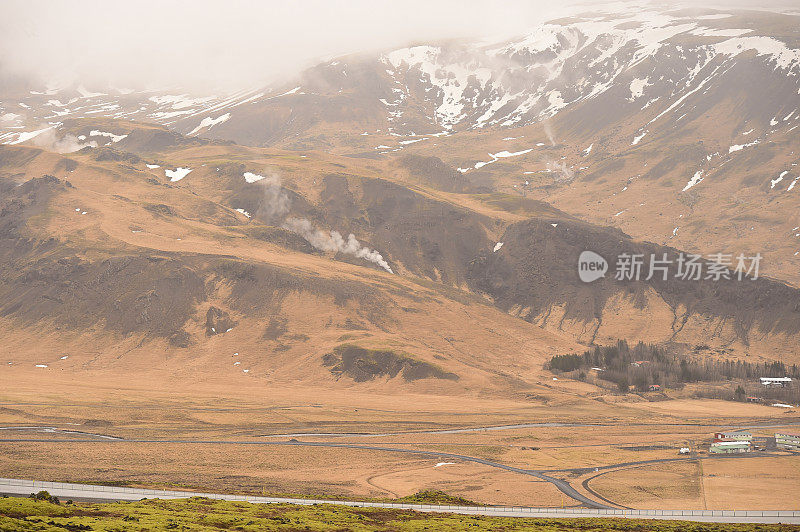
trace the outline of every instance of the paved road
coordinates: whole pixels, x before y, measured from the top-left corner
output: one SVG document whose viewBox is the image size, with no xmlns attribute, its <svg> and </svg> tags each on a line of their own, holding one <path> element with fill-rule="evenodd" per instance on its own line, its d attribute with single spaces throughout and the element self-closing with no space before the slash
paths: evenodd
<svg viewBox="0 0 800 532">
<path fill-rule="evenodd" d="M 563 428 L 572 427 L 582 427 L 607 426 L 603 424 L 587 423 L 571 423 L 549 422 L 547 423 L 529 423 L 470 427 L 447 429 L 415 430 L 392 432 L 373 433 L 359 432 L 306 432 L 258 435 L 261 437 L 272 438 L 285 437 L 363 437 L 367 438 L 372 437 L 384 437 L 404 435 L 443 434 L 453 434 L 494 431 L 498 431 L 528 428 L 559 427 Z"/>
<path fill-rule="evenodd" d="M 145 443 L 239 445 L 317 447 L 359 449 L 363 450 L 409 454 L 447 460 L 457 460 L 482 464 L 491 467 L 540 479 L 552 484 L 563 493 L 582 505 L 596 509 L 615 509 L 606 501 L 593 499 L 576 490 L 568 481 L 549 475 L 548 473 L 581 473 L 650 464 L 675 462 L 688 460 L 733 458 L 738 459 L 771 455 L 765 452 L 728 455 L 712 455 L 701 457 L 693 456 L 646 460 L 591 467 L 554 470 L 528 470 L 463 454 L 372 445 L 335 442 L 271 441 L 230 440 L 126 439 L 103 440 L 95 439 L 73 439 L 67 440 L 32 438 L 0 438 L 0 442 L 32 442 L 56 444 L 85 443 Z"/>
<path fill-rule="evenodd" d="M 711 427 L 720 428 L 720 425 L 712 423 L 629 423 L 625 422 L 613 423 L 599 423 L 545 422 L 541 423 L 523 423 L 446 429 L 414 430 L 391 432 L 378 432 L 374 433 L 360 432 L 305 432 L 266 434 L 257 435 L 258 437 L 273 438 L 312 437 L 332 437 L 337 438 L 344 437 L 359 438 L 384 437 L 404 435 L 439 434 L 453 434 L 509 430 L 529 428 L 558 427 L 564 428 L 607 427 L 621 426 L 632 427 L 648 427 L 657 426 L 706 428 Z M 800 422 L 794 418 L 784 423 L 777 423 L 773 421 L 734 427 L 729 430 L 742 429 L 760 429 L 800 425 Z"/>
<path fill-rule="evenodd" d="M 18 431 L 31 430 L 44 432 L 70 434 L 83 437 L 66 440 L 35 438 L 12 438 L 0 439 L 0 442 L 35 442 L 56 444 L 73 443 L 95 443 L 99 441 L 133 443 L 200 444 L 245 445 L 283 445 L 307 447 L 326 447 L 358 449 L 374 451 L 410 454 L 448 460 L 457 460 L 482 464 L 491 467 L 536 478 L 553 484 L 557 489 L 583 506 L 596 509 L 614 509 L 612 502 L 591 490 L 585 481 L 583 485 L 592 498 L 576 490 L 568 481 L 552 476 L 553 473 L 572 473 L 583 474 L 588 472 L 630 467 L 658 463 L 674 462 L 695 459 L 728 458 L 741 458 L 767 455 L 770 453 L 752 453 L 737 455 L 697 457 L 678 457 L 628 462 L 595 467 L 572 468 L 548 470 L 531 470 L 519 468 L 471 456 L 461 454 L 403 448 L 378 444 L 369 445 L 326 441 L 272 441 L 230 440 L 128 439 L 102 434 L 97 434 L 62 428 L 42 426 L 4 426 L 0 430 Z M 301 433 L 278 435 L 268 435 L 268 437 L 313 436 L 331 436 L 335 437 L 350 436 L 390 436 L 404 434 L 447 434 L 540 427 L 590 426 L 593 424 L 573 423 L 527 423 L 518 424 L 437 430 L 410 431 L 393 433 Z M 675 425 L 691 425 L 684 423 L 676 423 Z M 788 424 L 794 423 L 787 420 Z"/>
<path fill-rule="evenodd" d="M 83 431 L 51 426 L 30 425 L 28 426 L 4 426 L 0 427 L 0 431 L 25 432 L 51 433 L 56 434 L 61 434 L 76 435 L 84 437 L 90 437 L 111 440 L 119 440 L 123 438 L 109 435 Z"/>
<path fill-rule="evenodd" d="M 800 523 L 800 512 L 725 511 L 689 510 L 631 510 L 570 508 L 562 509 L 544 508 L 481 506 L 476 507 L 345 501 L 261 497 L 193 492 L 152 490 L 94 485 L 59 483 L 14 479 L 0 478 L 0 494 L 24 496 L 42 489 L 63 499 L 78 499 L 104 501 L 129 501 L 150 498 L 173 499 L 200 496 L 215 499 L 269 504 L 276 503 L 308 505 L 319 504 L 333 504 L 360 507 L 370 507 L 413 510 L 417 511 L 512 517 L 551 518 L 606 517 L 637 519 L 658 519 L 732 523 Z"/>
<path fill-rule="evenodd" d="M 763 458 L 773 456 L 787 456 L 783 453 L 752 451 L 754 452 L 725 454 L 709 454 L 704 456 L 692 455 L 687 455 L 669 458 L 652 459 L 624 462 L 599 466 L 572 468 L 546 470 L 546 472 L 555 473 L 568 473 L 583 474 L 595 471 L 626 468 L 651 464 L 698 460 L 732 459 Z"/>
<path fill-rule="evenodd" d="M 201 440 L 162 440 L 128 439 L 103 440 L 93 439 L 75 439 L 65 440 L 33 438 L 9 438 L 0 440 L 0 442 L 33 442 L 57 444 L 82 443 L 146 443 L 191 444 L 250 445 L 263 446 L 283 446 L 344 448 L 410 454 L 449 460 L 458 460 L 482 464 L 487 466 L 537 478 L 552 484 L 563 493 L 581 504 L 590 508 L 601 509 L 612 509 L 614 507 L 592 499 L 579 492 L 566 481 L 545 474 L 539 471 L 523 469 L 471 456 L 451 453 L 369 445 L 332 442 L 269 441 Z"/>
</svg>

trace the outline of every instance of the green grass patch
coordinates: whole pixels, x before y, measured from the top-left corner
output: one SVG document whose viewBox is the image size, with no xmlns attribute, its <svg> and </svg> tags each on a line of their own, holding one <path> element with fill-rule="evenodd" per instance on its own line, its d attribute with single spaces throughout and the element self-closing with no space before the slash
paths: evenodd
<svg viewBox="0 0 800 532">
<path fill-rule="evenodd" d="M 441 505 L 464 506 L 480 506 L 480 504 L 465 498 L 451 495 L 438 490 L 426 490 L 418 493 L 397 499 L 394 502 L 418 504 L 432 504 Z"/>
<path fill-rule="evenodd" d="M 174 530 L 207 531 L 233 530 L 244 531 L 285 530 L 417 531 L 422 530 L 527 530 L 549 532 L 592 531 L 729 532 L 771 531 L 780 532 L 799 531 L 800 527 L 791 525 L 767 525 L 696 523 L 672 521 L 603 519 L 532 519 L 421 513 L 405 510 L 370 508 L 356 508 L 332 505 L 274 505 L 219 501 L 196 497 L 182 500 L 146 500 L 134 502 L 91 504 L 76 503 L 59 505 L 19 498 L 0 498 L 0 531 L 66 531 L 89 530 L 126 532 Z M 420 497 L 448 497 L 432 491 Z"/>
</svg>

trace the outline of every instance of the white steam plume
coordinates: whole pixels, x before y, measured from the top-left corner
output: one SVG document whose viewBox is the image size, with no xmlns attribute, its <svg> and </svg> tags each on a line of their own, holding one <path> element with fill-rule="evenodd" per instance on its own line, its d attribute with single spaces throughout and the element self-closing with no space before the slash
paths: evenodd
<svg viewBox="0 0 800 532">
<path fill-rule="evenodd" d="M 328 252 L 339 252 L 363 259 L 378 265 L 390 273 L 394 273 L 389 265 L 378 251 L 370 249 L 360 244 L 352 233 L 346 239 L 337 231 L 325 231 L 314 228 L 309 220 L 298 218 L 284 218 L 290 210 L 291 200 L 282 187 L 280 177 L 275 174 L 271 174 L 256 182 L 262 188 L 263 200 L 260 204 L 256 213 L 259 218 L 268 222 L 283 220 L 281 226 L 286 229 L 298 234 L 308 241 L 314 248 Z"/>
<path fill-rule="evenodd" d="M 552 146 L 556 146 L 556 143 L 551 126 L 547 120 L 546 120 L 542 122 L 542 126 Z"/>
<path fill-rule="evenodd" d="M 99 145 L 94 141 L 86 142 L 82 142 L 75 136 L 68 133 L 59 139 L 55 129 L 47 129 L 33 138 L 30 142 L 35 145 L 42 148 L 59 153 L 69 153 L 77 151 L 85 147 L 90 147 L 95 148 Z"/>
<path fill-rule="evenodd" d="M 266 221 L 278 220 L 283 218 L 289 211 L 291 203 L 290 199 L 286 193 L 282 189 L 280 177 L 274 174 L 271 174 L 258 181 L 256 184 L 262 187 L 263 199 L 256 212 L 257 216 Z"/>
<path fill-rule="evenodd" d="M 320 229 L 315 229 L 307 219 L 289 218 L 284 221 L 282 227 L 300 235 L 314 247 L 323 251 L 332 252 L 340 252 L 367 260 L 380 266 L 388 272 L 393 273 L 392 269 L 379 252 L 368 248 L 361 245 L 352 233 L 345 239 L 338 231 L 324 231 Z"/>
<path fill-rule="evenodd" d="M 572 180 L 574 177 L 574 172 L 571 168 L 567 167 L 565 160 L 559 163 L 555 163 L 556 170 L 560 173 L 564 180 Z"/>
<path fill-rule="evenodd" d="M 572 169 L 568 167 L 565 161 L 557 161 L 547 158 L 542 158 L 542 161 L 546 163 L 546 166 L 549 171 L 558 173 L 560 176 L 559 181 L 571 181 L 574 177 L 575 173 Z"/>
</svg>

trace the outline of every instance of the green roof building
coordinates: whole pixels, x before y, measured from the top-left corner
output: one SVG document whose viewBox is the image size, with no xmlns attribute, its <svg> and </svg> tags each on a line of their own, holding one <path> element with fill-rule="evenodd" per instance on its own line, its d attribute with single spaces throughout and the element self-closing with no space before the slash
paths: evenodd
<svg viewBox="0 0 800 532">
<path fill-rule="evenodd" d="M 737 453 L 750 452 L 750 441 L 723 441 L 721 442 L 716 442 L 712 443 L 709 449 L 710 453 L 720 454 Z"/>
<path fill-rule="evenodd" d="M 776 447 L 780 449 L 785 449 L 789 450 L 800 451 L 800 435 L 796 434 L 786 433 L 775 433 Z"/>
</svg>

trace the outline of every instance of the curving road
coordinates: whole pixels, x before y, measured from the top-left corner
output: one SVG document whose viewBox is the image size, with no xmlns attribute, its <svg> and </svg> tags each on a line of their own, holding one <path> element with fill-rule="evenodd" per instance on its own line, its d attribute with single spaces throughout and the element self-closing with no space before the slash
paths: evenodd
<svg viewBox="0 0 800 532">
<path fill-rule="evenodd" d="M 572 473 L 581 474 L 596 471 L 637 466 L 649 464 L 708 459 L 763 457 L 772 454 L 766 452 L 726 455 L 692 456 L 644 460 L 593 467 L 545 470 L 528 470 L 468 455 L 436 451 L 431 451 L 374 445 L 334 442 L 312 442 L 292 440 L 286 441 L 220 440 L 144 439 L 126 439 L 122 438 L 106 439 L 82 439 L 76 438 L 67 440 L 36 438 L 0 438 L 0 442 L 31 442 L 55 444 L 86 443 L 139 443 L 237 445 L 315 447 L 359 449 L 363 450 L 409 454 L 447 460 L 457 460 L 476 463 L 518 474 L 529 476 L 551 483 L 561 492 L 584 506 L 593 509 L 612 510 L 617 508 L 611 502 L 588 488 L 588 482 L 583 484 L 587 491 L 602 500 L 596 500 L 578 491 L 568 481 L 546 474 L 549 473 Z"/>
<path fill-rule="evenodd" d="M 170 440 L 124 439 L 104 440 L 92 439 L 77 439 L 64 440 L 33 438 L 10 438 L 0 439 L 0 443 L 7 442 L 30 442 L 63 444 L 76 443 L 148 443 L 185 444 L 208 444 L 274 446 L 325 447 L 358 449 L 374 451 L 402 453 L 430 457 L 464 461 L 482 464 L 487 466 L 537 478 L 552 484 L 564 494 L 590 508 L 599 509 L 613 509 L 614 507 L 592 499 L 579 492 L 564 480 L 549 476 L 540 471 L 523 469 L 476 457 L 452 453 L 379 446 L 332 442 L 271 441 L 223 440 Z"/>
<path fill-rule="evenodd" d="M 635 510 L 568 508 L 564 509 L 544 508 L 483 506 L 452 506 L 436 505 L 303 499 L 262 497 L 194 492 L 168 491 L 80 484 L 59 483 L 14 479 L 0 478 L 0 493 L 18 496 L 24 496 L 44 489 L 57 497 L 98 501 L 132 501 L 146 498 L 175 499 L 193 497 L 204 497 L 214 499 L 267 504 L 296 504 L 300 505 L 331 504 L 359 507 L 367 507 L 410 510 L 424 512 L 433 512 L 510 517 L 549 518 L 604 517 L 635 519 L 659 519 L 727 523 L 800 523 L 800 512 L 677 510 Z"/>
</svg>

